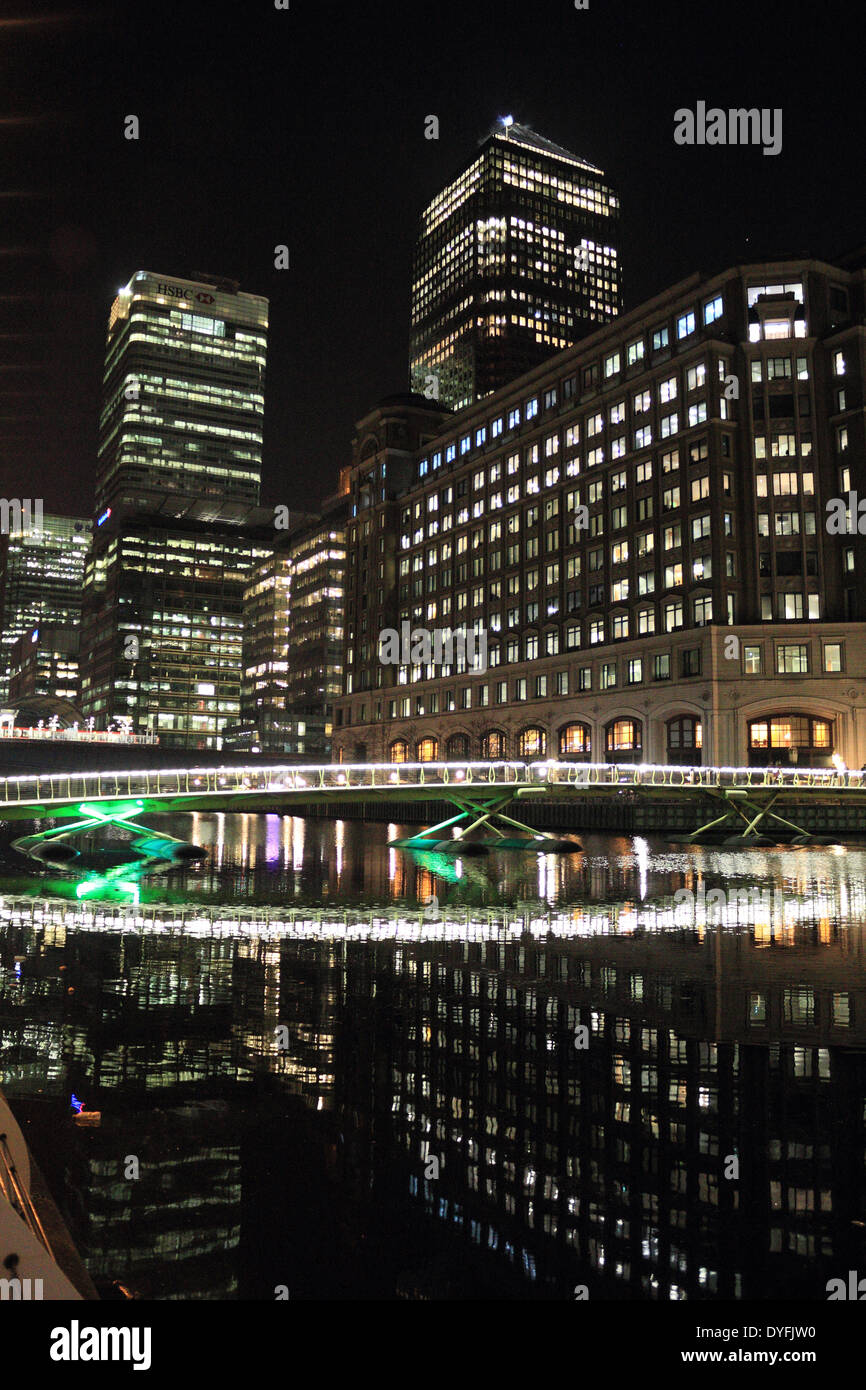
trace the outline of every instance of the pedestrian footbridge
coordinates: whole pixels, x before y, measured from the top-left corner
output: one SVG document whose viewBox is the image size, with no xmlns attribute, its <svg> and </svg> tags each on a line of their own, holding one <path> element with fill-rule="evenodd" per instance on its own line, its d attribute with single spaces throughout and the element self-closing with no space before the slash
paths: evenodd
<svg viewBox="0 0 866 1390">
<path fill-rule="evenodd" d="M 132 815 L 201 811 L 291 811 L 315 803 L 442 801 L 453 804 L 455 815 L 396 845 L 413 848 L 447 848 L 473 832 L 491 833 L 498 848 L 576 849 L 576 843 L 540 834 L 505 812 L 524 798 L 571 801 L 625 795 L 638 799 L 717 801 L 719 813 L 685 839 L 694 840 L 723 833 L 752 843 L 777 836 L 811 838 L 796 823 L 796 807 L 805 804 L 866 804 L 866 773 L 833 769 L 700 767 L 549 762 L 473 762 L 370 764 L 209 766 L 168 769 L 90 772 L 61 772 L 0 778 L 0 820 L 84 817 L 95 822 L 128 821 Z"/>
</svg>

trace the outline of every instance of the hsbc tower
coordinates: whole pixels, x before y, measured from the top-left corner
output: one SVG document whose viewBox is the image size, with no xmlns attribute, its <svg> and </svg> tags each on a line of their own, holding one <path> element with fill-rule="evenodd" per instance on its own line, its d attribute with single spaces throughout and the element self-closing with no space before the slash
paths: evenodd
<svg viewBox="0 0 866 1390">
<path fill-rule="evenodd" d="M 207 277 L 186 279 L 139 270 L 117 294 L 109 316 L 96 481 L 96 522 L 112 512 L 147 509 L 170 495 L 256 506 L 260 496 L 268 309 L 266 298 L 240 292 L 235 282 Z"/>
</svg>

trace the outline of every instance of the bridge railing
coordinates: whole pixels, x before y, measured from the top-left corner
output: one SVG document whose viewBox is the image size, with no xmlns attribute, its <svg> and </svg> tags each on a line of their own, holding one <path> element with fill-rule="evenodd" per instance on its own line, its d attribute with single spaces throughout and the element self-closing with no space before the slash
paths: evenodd
<svg viewBox="0 0 866 1390">
<path fill-rule="evenodd" d="M 544 761 L 495 761 L 376 764 L 283 765 L 111 771 L 92 773 L 58 773 L 0 778 L 0 806 L 98 800 L 143 800 L 153 797 L 220 797 L 275 793 L 296 793 L 299 800 L 309 793 L 425 787 L 433 797 L 467 787 L 481 789 L 490 786 L 586 788 L 615 787 L 689 789 L 756 788 L 866 788 L 866 772 L 833 769 L 701 767 Z"/>
</svg>

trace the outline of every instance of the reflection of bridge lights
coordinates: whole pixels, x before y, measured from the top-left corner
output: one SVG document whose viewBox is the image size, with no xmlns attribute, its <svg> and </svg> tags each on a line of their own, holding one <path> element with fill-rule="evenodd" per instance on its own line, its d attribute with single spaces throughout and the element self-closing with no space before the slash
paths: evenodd
<svg viewBox="0 0 866 1390">
<path fill-rule="evenodd" d="M 344 848 L 345 832 L 345 823 L 342 819 L 335 822 L 335 866 L 338 883 L 343 871 Z"/>
<path fill-rule="evenodd" d="M 292 818 L 292 837 L 293 871 L 297 873 L 301 871 L 303 867 L 306 825 L 302 818 Z"/>
<path fill-rule="evenodd" d="M 649 853 L 649 847 L 647 841 L 641 837 L 635 837 L 634 841 L 635 855 L 639 873 L 639 892 L 642 900 L 646 898 L 648 887 Z"/>
</svg>

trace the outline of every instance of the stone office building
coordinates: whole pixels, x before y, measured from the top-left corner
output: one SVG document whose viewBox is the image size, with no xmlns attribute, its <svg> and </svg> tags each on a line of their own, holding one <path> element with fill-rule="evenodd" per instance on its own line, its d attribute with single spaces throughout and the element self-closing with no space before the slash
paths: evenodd
<svg viewBox="0 0 866 1390">
<path fill-rule="evenodd" d="M 335 709 L 334 757 L 346 761 L 563 758 L 600 761 L 825 766 L 837 755 L 852 767 L 866 763 L 866 593 L 856 579 L 865 562 L 855 494 L 864 477 L 865 251 L 835 263 L 796 259 L 733 267 L 711 277 L 695 274 L 456 416 L 417 396 L 390 399 L 360 422 L 351 474 L 344 692 Z M 486 637 L 486 659 L 468 670 L 464 653 L 438 667 L 410 643 L 396 666 L 380 662 L 380 635 L 403 624 L 413 633 L 455 627 Z"/>
</svg>

